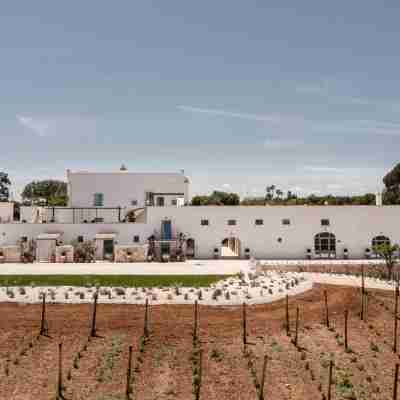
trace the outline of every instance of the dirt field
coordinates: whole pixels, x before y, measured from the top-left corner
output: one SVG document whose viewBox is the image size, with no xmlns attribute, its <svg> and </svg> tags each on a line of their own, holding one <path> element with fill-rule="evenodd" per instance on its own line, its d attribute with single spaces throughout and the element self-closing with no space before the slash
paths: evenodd
<svg viewBox="0 0 400 400">
<path fill-rule="evenodd" d="M 247 308 L 248 345 L 245 354 L 242 337 L 242 307 L 199 307 L 199 346 L 202 350 L 202 374 L 200 399 L 257 399 L 257 387 L 260 381 L 264 354 L 268 355 L 265 382 L 265 399 L 306 400 L 324 398 L 328 390 L 329 360 L 334 359 L 332 399 L 392 399 L 394 367 L 399 358 L 393 352 L 393 325 L 394 293 L 370 291 L 366 321 L 360 321 L 360 293 L 359 289 L 317 285 L 313 290 L 290 299 L 291 336 L 287 338 L 285 327 L 285 301 Z M 0 399 L 36 400 L 57 398 L 58 342 L 63 341 L 63 369 L 64 399 L 106 400 L 125 399 L 129 345 L 133 346 L 131 399 L 193 399 L 194 365 L 199 353 L 193 351 L 193 306 L 153 306 L 150 311 L 150 335 L 148 340 L 142 341 L 144 306 L 99 305 L 97 311 L 97 337 L 88 341 L 91 310 L 90 305 L 49 305 L 46 310 L 50 337 L 37 337 L 40 325 L 41 306 L 1 303 L 0 310 Z M 296 307 L 299 307 L 300 315 L 297 347 L 290 341 L 294 338 Z M 344 312 L 347 308 L 349 312 L 348 335 L 348 350 L 344 346 Z M 330 327 L 325 326 L 324 289 L 328 295 Z"/>
</svg>

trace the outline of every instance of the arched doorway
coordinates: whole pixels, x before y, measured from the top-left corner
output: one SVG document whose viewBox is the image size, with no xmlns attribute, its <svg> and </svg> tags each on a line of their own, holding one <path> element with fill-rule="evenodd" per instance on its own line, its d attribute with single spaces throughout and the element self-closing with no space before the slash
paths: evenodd
<svg viewBox="0 0 400 400">
<path fill-rule="evenodd" d="M 238 258 L 240 257 L 241 247 L 241 243 L 239 239 L 235 237 L 228 237 L 230 238 L 225 238 L 221 243 L 221 257 L 224 258 Z"/>
<path fill-rule="evenodd" d="M 323 232 L 316 234 L 314 238 L 314 248 L 315 254 L 322 256 L 326 256 L 328 257 L 336 254 L 336 238 L 334 234 L 329 232 Z"/>
<path fill-rule="evenodd" d="M 195 257 L 195 240 L 192 238 L 190 238 L 186 240 L 186 258 L 187 258 L 191 259 Z"/>
</svg>

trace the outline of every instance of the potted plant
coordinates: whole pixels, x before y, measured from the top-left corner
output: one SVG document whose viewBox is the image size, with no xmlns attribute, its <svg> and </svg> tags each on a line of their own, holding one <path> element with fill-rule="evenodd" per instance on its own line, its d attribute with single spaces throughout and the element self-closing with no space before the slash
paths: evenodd
<svg viewBox="0 0 400 400">
<path fill-rule="evenodd" d="M 344 259 L 348 259 L 348 250 L 349 249 L 345 248 L 344 247 L 343 254 Z"/>
<path fill-rule="evenodd" d="M 309 261 L 311 258 L 311 250 L 309 247 L 306 252 L 306 257 Z"/>
<path fill-rule="evenodd" d="M 366 248 L 365 251 L 365 258 L 369 259 L 371 256 L 371 250 L 368 248 Z"/>
<path fill-rule="evenodd" d="M 219 250 L 218 248 L 214 248 L 214 259 L 218 259 L 219 257 Z"/>
<path fill-rule="evenodd" d="M 61 252 L 60 258 L 60 262 L 62 263 L 66 263 L 67 259 L 67 254 L 65 250 Z"/>
<path fill-rule="evenodd" d="M 129 249 L 126 253 L 126 258 L 128 262 L 131 262 L 132 260 L 132 253 Z"/>
<path fill-rule="evenodd" d="M 250 250 L 251 249 L 247 248 L 245 250 L 245 257 L 246 259 L 250 259 Z"/>
<path fill-rule="evenodd" d="M 5 260 L 5 256 L 2 250 L 0 250 L 0 263 L 3 263 Z"/>
<path fill-rule="evenodd" d="M 22 256 L 22 260 L 24 263 L 28 263 L 33 262 L 33 258 L 32 254 L 28 251 L 24 251 Z"/>
</svg>

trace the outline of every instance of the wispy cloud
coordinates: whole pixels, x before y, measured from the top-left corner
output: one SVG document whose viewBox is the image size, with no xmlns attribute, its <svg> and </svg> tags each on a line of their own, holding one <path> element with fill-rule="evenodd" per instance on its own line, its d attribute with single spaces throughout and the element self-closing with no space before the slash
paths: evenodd
<svg viewBox="0 0 400 400">
<path fill-rule="evenodd" d="M 320 120 L 306 117 L 301 115 L 285 114 L 258 114 L 238 112 L 234 112 L 229 110 L 197 107 L 183 105 L 179 105 L 176 109 L 185 112 L 204 114 L 218 116 L 228 118 L 238 118 L 253 121 L 259 121 L 268 122 L 285 129 L 288 131 L 309 132 L 332 134 L 336 133 L 341 134 L 366 134 L 392 136 L 396 136 L 400 135 L 400 123 L 389 121 L 363 120 Z M 267 148 L 276 148 L 290 143 L 279 142 L 267 139 L 263 146 Z M 356 101 L 355 98 L 348 98 L 348 100 Z M 363 100 L 359 99 L 360 103 Z"/>
<path fill-rule="evenodd" d="M 16 118 L 19 124 L 21 125 L 38 136 L 43 137 L 49 136 L 50 132 L 50 122 L 45 120 L 21 115 L 17 115 Z"/>
<path fill-rule="evenodd" d="M 315 165 L 317 166 L 306 166 L 305 165 L 304 170 L 312 172 L 327 173 L 340 173 L 346 170 L 345 168 L 341 168 L 326 166 L 321 166 Z"/>
<path fill-rule="evenodd" d="M 228 110 L 208 108 L 194 107 L 192 106 L 180 105 L 176 108 L 181 111 L 193 113 L 197 113 L 206 114 L 224 117 L 244 119 L 248 120 L 257 121 L 271 122 L 275 123 L 280 121 L 280 119 L 277 115 L 261 114 L 255 114 L 239 112 L 233 112 Z"/>
</svg>

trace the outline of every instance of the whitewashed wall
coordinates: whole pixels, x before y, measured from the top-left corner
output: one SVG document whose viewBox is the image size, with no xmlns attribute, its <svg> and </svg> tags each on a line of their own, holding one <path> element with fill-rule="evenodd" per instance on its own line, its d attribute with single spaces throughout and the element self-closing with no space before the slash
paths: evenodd
<svg viewBox="0 0 400 400">
<path fill-rule="evenodd" d="M 122 207 L 128 210 L 134 208 L 143 207 L 145 204 L 145 192 L 164 193 L 184 193 L 185 201 L 189 202 L 189 181 L 183 174 L 175 173 L 132 173 L 128 171 L 121 171 L 109 173 L 74 172 L 67 171 L 69 198 L 69 205 L 75 207 L 88 207 L 93 206 L 94 193 L 104 193 L 104 207 Z M 137 200 L 137 206 L 132 206 L 132 200 Z M 171 199 L 167 198 L 166 205 L 170 205 Z"/>
<path fill-rule="evenodd" d="M 182 232 L 195 239 L 195 253 L 198 258 L 211 258 L 214 254 L 213 250 L 220 247 L 223 239 L 230 236 L 238 237 L 241 242 L 242 257 L 245 248 L 250 248 L 250 254 L 259 259 L 287 259 L 304 258 L 308 247 L 314 249 L 314 237 L 317 233 L 327 231 L 335 233 L 337 241 L 337 257 L 342 257 L 344 248 L 349 249 L 349 258 L 363 258 L 365 249 L 371 246 L 371 241 L 374 236 L 383 234 L 389 237 L 394 243 L 400 243 L 400 206 L 377 207 L 373 206 L 285 206 L 247 207 L 221 207 L 205 206 L 203 207 L 164 208 L 153 207 L 148 209 L 148 223 L 159 231 L 162 219 L 171 219 L 175 232 Z M 321 219 L 330 219 L 330 227 L 321 227 Z M 227 219 L 237 219 L 237 226 L 231 226 L 227 225 Z M 264 219 L 264 226 L 255 226 L 255 219 Z M 290 226 L 282 225 L 283 218 L 288 218 L 292 221 Z M 208 219 L 210 226 L 204 226 L 200 225 L 201 219 Z"/>
<path fill-rule="evenodd" d="M 16 223 L 12 224 L 0 224 L 0 246 L 5 245 L 15 245 L 22 236 L 26 236 L 30 239 L 35 239 L 41 233 L 63 233 L 62 239 L 64 244 L 68 244 L 79 236 L 83 236 L 85 240 L 91 240 L 95 238 L 96 234 L 101 233 L 116 233 L 116 243 L 123 245 L 127 245 L 133 243 L 134 236 L 138 235 L 140 239 L 140 243 L 146 243 L 147 238 L 151 235 L 152 231 L 150 226 L 146 224 L 129 223 L 113 224 L 58 224 L 54 223 L 48 224 L 29 224 Z"/>
<path fill-rule="evenodd" d="M 63 232 L 65 244 L 83 234 L 85 239 L 93 239 L 97 233 L 117 233 L 117 243 L 123 245 L 132 244 L 134 235 L 139 235 L 141 244 L 153 233 L 160 232 L 161 221 L 166 218 L 172 220 L 174 233 L 182 232 L 195 240 L 195 254 L 197 258 L 213 258 L 215 248 L 220 248 L 223 239 L 232 236 L 238 237 L 241 242 L 241 255 L 244 256 L 244 248 L 250 248 L 250 254 L 259 259 L 287 259 L 304 258 L 308 247 L 313 249 L 315 234 L 326 231 L 336 234 L 338 257 L 342 257 L 344 248 L 349 249 L 349 258 L 363 258 L 365 249 L 371 246 L 372 237 L 383 234 L 387 236 L 395 243 L 400 243 L 400 206 L 377 207 L 373 206 L 317 206 L 218 207 L 151 207 L 147 208 L 147 223 L 91 224 L 0 224 L 0 245 L 14 245 L 22 235 L 33 239 L 40 233 Z M 330 227 L 321 227 L 321 219 L 330 219 Z M 256 227 L 254 219 L 264 219 L 264 225 Z M 237 226 L 227 226 L 228 219 L 236 219 Z M 282 225 L 283 218 L 289 218 L 292 223 L 288 226 Z M 200 226 L 201 219 L 209 219 L 209 226 Z"/>
</svg>

